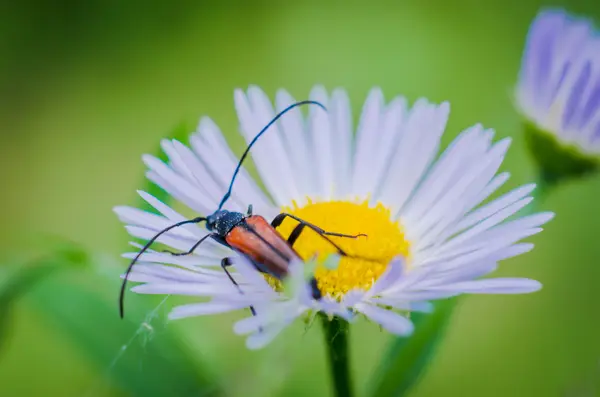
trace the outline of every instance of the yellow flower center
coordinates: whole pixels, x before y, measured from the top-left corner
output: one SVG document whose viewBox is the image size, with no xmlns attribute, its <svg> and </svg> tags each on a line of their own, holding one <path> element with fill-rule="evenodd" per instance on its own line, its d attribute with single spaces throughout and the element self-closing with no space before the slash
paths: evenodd
<svg viewBox="0 0 600 397">
<path fill-rule="evenodd" d="M 350 235 L 367 234 L 355 238 L 331 236 L 326 236 L 337 244 L 349 256 L 342 256 L 337 269 L 331 270 L 322 265 L 324 261 L 331 253 L 337 253 L 337 249 L 324 238 L 310 228 L 304 228 L 293 247 L 305 261 L 316 256 L 318 265 L 315 272 L 318 287 L 323 295 L 327 295 L 340 300 L 349 290 L 358 289 L 368 290 L 386 269 L 391 259 L 398 255 L 409 256 L 409 243 L 405 238 L 401 225 L 391 220 L 390 210 L 381 204 L 372 207 L 366 202 L 359 204 L 341 201 L 314 203 L 310 202 L 303 207 L 284 208 L 283 210 L 328 232 Z M 298 222 L 288 217 L 277 229 L 286 239 L 291 234 Z"/>
</svg>

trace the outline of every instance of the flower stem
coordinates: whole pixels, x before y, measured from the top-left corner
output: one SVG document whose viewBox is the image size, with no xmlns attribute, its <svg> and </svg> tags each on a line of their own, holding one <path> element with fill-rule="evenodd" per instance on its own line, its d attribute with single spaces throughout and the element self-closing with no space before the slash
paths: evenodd
<svg viewBox="0 0 600 397">
<path fill-rule="evenodd" d="M 348 342 L 349 330 L 349 325 L 347 321 L 336 316 L 331 319 L 324 314 L 320 314 L 324 330 L 325 340 L 327 346 L 335 396 L 340 397 L 352 397 L 352 388 L 349 367 Z"/>
</svg>

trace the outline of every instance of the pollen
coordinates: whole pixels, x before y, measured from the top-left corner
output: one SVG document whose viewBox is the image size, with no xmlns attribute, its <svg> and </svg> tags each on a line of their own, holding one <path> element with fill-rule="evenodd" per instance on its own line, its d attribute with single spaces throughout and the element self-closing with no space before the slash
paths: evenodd
<svg viewBox="0 0 600 397">
<path fill-rule="evenodd" d="M 328 256 L 338 252 L 336 248 L 322 236 L 313 230 L 305 227 L 293 246 L 300 256 L 305 260 L 316 257 L 319 264 L 314 273 L 320 293 L 339 300 L 349 291 L 355 289 L 368 290 L 386 269 L 389 262 L 398 255 L 409 257 L 410 244 L 405 237 L 402 226 L 398 221 L 391 221 L 391 211 L 381 204 L 370 206 L 368 202 L 358 203 L 339 201 L 314 203 L 310 201 L 303 207 L 294 206 L 283 210 L 330 233 L 339 233 L 353 237 L 326 236 L 344 251 L 347 256 L 342 256 L 336 269 L 332 270 L 325 267 L 323 263 Z M 287 239 L 299 222 L 288 217 L 277 229 Z"/>
</svg>

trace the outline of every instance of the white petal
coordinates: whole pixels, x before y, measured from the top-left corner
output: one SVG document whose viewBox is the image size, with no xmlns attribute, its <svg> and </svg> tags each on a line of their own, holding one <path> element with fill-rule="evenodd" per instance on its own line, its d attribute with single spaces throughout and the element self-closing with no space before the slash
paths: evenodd
<svg viewBox="0 0 600 397">
<path fill-rule="evenodd" d="M 361 304 L 356 307 L 356 309 L 365 315 L 370 319 L 378 323 L 385 329 L 393 334 L 406 336 L 412 334 L 414 327 L 411 321 L 404 317 L 390 310 L 383 309 L 379 307 L 366 304 Z"/>
<path fill-rule="evenodd" d="M 136 264 L 133 268 L 129 278 L 134 281 L 133 277 L 139 274 L 155 276 L 159 278 L 164 282 L 196 283 L 196 282 L 205 283 L 212 283 L 227 282 L 226 275 L 222 272 L 214 271 L 211 273 L 193 271 L 188 269 L 184 269 L 171 266 L 151 264 Z"/>
<path fill-rule="evenodd" d="M 387 297 L 392 295 L 400 291 L 408 291 L 412 290 L 421 283 L 434 275 L 439 269 L 441 263 L 432 262 L 432 263 L 423 265 L 422 264 L 407 271 L 404 276 L 386 290 L 383 295 Z M 428 297 L 423 299 L 414 299 L 417 300 L 428 300 Z"/>
<path fill-rule="evenodd" d="M 161 243 L 173 248 L 176 250 L 185 251 L 193 244 L 196 239 L 188 238 L 183 238 L 183 237 L 174 235 L 168 232 L 166 232 L 159 237 L 154 240 L 158 243 Z M 158 230 L 152 230 L 135 226 L 126 226 L 125 228 L 129 234 L 133 237 L 148 240 L 152 239 L 157 234 Z"/>
<path fill-rule="evenodd" d="M 201 120 L 198 127 L 198 133 L 191 138 L 191 143 L 193 148 L 222 188 L 218 197 L 219 202 L 230 183 L 235 169 L 238 164 L 239 160 L 232 152 L 220 131 L 214 122 L 210 119 L 206 117 Z M 233 186 L 232 197 L 238 204 L 238 211 L 245 212 L 249 204 L 252 204 L 259 213 L 261 213 L 273 205 L 243 167 L 239 171 Z M 201 150 L 204 146 L 206 150 Z"/>
<path fill-rule="evenodd" d="M 416 312 L 429 313 L 433 312 L 434 306 L 430 303 L 425 301 L 421 302 L 400 301 L 395 299 L 391 299 L 386 297 L 380 298 L 374 298 L 369 301 L 373 303 L 379 305 L 390 306 L 398 310 L 403 310 Z"/>
<path fill-rule="evenodd" d="M 435 254 L 431 253 L 428 259 L 424 260 L 426 262 L 430 260 L 459 261 L 466 261 L 467 257 L 474 256 L 468 260 L 476 260 L 473 258 L 483 258 L 501 249 L 503 249 L 525 238 L 536 234 L 542 231 L 543 228 L 518 229 L 508 232 L 504 232 L 506 229 L 505 224 L 473 238 L 469 242 L 456 247 L 454 249 L 441 251 Z M 505 229 L 503 230 L 495 230 L 497 229 Z"/>
<path fill-rule="evenodd" d="M 155 240 L 155 242 L 167 245 L 175 249 L 175 250 L 184 252 L 189 250 L 200 238 L 186 239 L 175 236 L 168 232 L 163 234 Z M 232 254 L 231 250 L 215 242 L 208 239 L 194 251 L 194 255 L 205 256 L 218 255 L 227 256 Z M 157 234 L 157 231 L 133 226 L 126 226 L 126 229 L 131 236 L 142 239 L 149 240 Z"/>
<path fill-rule="evenodd" d="M 371 192 L 367 191 L 369 178 L 372 178 L 371 169 L 372 162 L 377 153 L 381 127 L 381 121 L 383 114 L 383 105 L 384 101 L 383 94 L 380 88 L 373 88 L 370 92 L 365 102 L 359 123 L 356 138 L 356 144 L 353 164 L 352 193 L 360 197 L 364 197 Z"/>
<path fill-rule="evenodd" d="M 140 196 L 143 199 L 154 208 L 164 216 L 170 220 L 174 222 L 179 222 L 185 220 L 186 218 L 150 194 L 144 191 L 138 190 L 137 192 Z"/>
<path fill-rule="evenodd" d="M 476 188 L 472 188 L 470 192 L 467 192 L 461 203 L 448 209 L 448 212 L 439 219 L 436 224 L 423 234 L 413 248 L 415 251 L 426 250 L 428 246 L 438 246 L 446 241 L 456 233 L 452 232 L 455 228 L 456 223 L 460 222 L 471 209 L 480 203 L 477 198 L 483 194 L 491 195 L 492 191 L 490 188 L 496 189 L 509 178 L 505 172 L 505 178 L 493 179 L 486 185 L 492 175 L 494 175 L 501 162 L 496 164 L 490 164 L 476 179 L 473 183 L 473 185 L 481 186 L 481 191 Z"/>
<path fill-rule="evenodd" d="M 377 295 L 391 286 L 397 282 L 403 275 L 405 271 L 406 267 L 406 260 L 402 257 L 397 257 L 389 263 L 387 268 L 385 272 L 381 275 L 373 285 L 366 294 L 366 298 L 372 297 Z"/>
<path fill-rule="evenodd" d="M 388 175 L 381 193 L 381 201 L 392 208 L 395 215 L 399 212 L 413 192 L 437 153 L 441 135 L 444 130 L 449 111 L 449 106 L 446 102 L 438 106 L 429 104 L 424 100 L 418 100 L 414 105 L 407 118 L 396 154 L 389 168 Z"/>
<path fill-rule="evenodd" d="M 420 288 L 427 288 L 431 286 L 441 285 L 451 283 L 462 281 L 470 281 L 484 276 L 496 270 L 497 266 L 496 262 L 489 260 L 484 261 L 479 261 L 469 266 L 456 267 L 446 270 L 438 272 L 420 284 Z"/>
<path fill-rule="evenodd" d="M 365 293 L 362 289 L 354 289 L 349 291 L 344 295 L 342 303 L 345 307 L 351 308 L 358 304 L 361 300 L 362 301 L 366 294 Z"/>
<path fill-rule="evenodd" d="M 131 207 L 120 206 L 112 208 L 123 223 L 130 224 L 153 230 L 157 232 L 173 225 L 175 222 L 163 217 Z M 196 239 L 198 235 L 197 233 L 193 233 L 183 227 L 180 227 L 169 230 L 168 234 L 186 239 Z"/>
<path fill-rule="evenodd" d="M 247 348 L 251 350 L 255 350 L 260 349 L 264 347 L 274 339 L 284 328 L 284 326 L 272 326 L 260 332 L 253 334 L 247 338 L 246 343 Z"/>
<path fill-rule="evenodd" d="M 213 155 L 213 151 L 208 149 L 199 151 L 198 157 L 190 148 L 175 140 L 169 141 L 163 139 L 162 146 L 164 151 L 169 155 L 170 165 L 188 183 L 196 188 L 201 194 L 193 197 L 206 208 L 206 214 L 210 213 L 216 209 L 218 204 L 226 189 L 226 184 L 218 179 L 211 170 L 211 166 L 206 164 L 212 160 L 209 156 Z M 176 184 L 166 174 L 162 173 L 160 175 L 167 184 Z M 241 207 L 236 204 L 232 209 L 239 211 Z M 176 165 L 180 163 L 184 164 L 176 169 Z M 191 137 L 192 143 L 197 134 Z M 222 162 L 222 158 L 218 158 L 218 163 Z"/>
<path fill-rule="evenodd" d="M 494 261 L 498 261 L 506 259 L 526 253 L 532 250 L 535 244 L 527 243 L 521 243 L 519 244 L 515 244 L 507 248 L 500 251 L 495 255 L 491 257 Z"/>
<path fill-rule="evenodd" d="M 315 309 L 327 315 L 336 315 L 343 318 L 347 321 L 352 322 L 355 318 L 351 309 L 345 305 L 345 301 L 341 303 L 337 302 L 337 301 L 325 296 L 318 301 L 314 301 L 315 305 L 314 306 Z M 351 302 L 353 307 L 355 302 Z M 348 292 L 352 294 L 352 291 Z"/>
<path fill-rule="evenodd" d="M 278 122 L 269 127 L 273 130 L 268 132 L 260 139 L 264 140 L 267 139 L 264 145 L 269 147 L 270 156 L 274 158 L 281 174 L 286 176 L 288 180 L 284 181 L 291 197 L 299 197 L 300 193 L 293 178 L 292 165 L 288 159 L 288 155 L 285 151 L 285 147 L 282 141 Z M 247 97 L 254 112 L 255 118 L 261 127 L 257 129 L 256 133 L 265 126 L 276 116 L 271 101 L 261 89 L 255 86 L 249 86 L 247 93 Z M 310 104 L 309 108 L 317 107 Z"/>
<path fill-rule="evenodd" d="M 437 286 L 430 289 L 433 291 L 444 291 L 462 293 L 493 294 L 518 294 L 534 292 L 540 290 L 542 285 L 538 281 L 522 278 L 493 278 L 481 280 L 468 281 L 440 286 Z"/>
<path fill-rule="evenodd" d="M 403 213 L 403 221 L 410 222 L 419 219 L 428 211 L 441 194 L 450 186 L 456 183 L 456 179 L 462 174 L 462 168 L 468 165 L 468 161 L 472 155 L 472 151 L 478 146 L 476 140 L 480 139 L 482 128 L 480 125 L 475 125 L 461 133 L 448 147 L 437 161 Z"/>
<path fill-rule="evenodd" d="M 210 161 L 213 151 L 207 148 L 206 150 L 196 148 L 194 142 L 199 139 L 197 134 L 191 136 L 190 142 L 196 150 L 196 153 L 186 146 L 179 142 L 174 140 L 170 144 L 181 159 L 184 159 L 192 176 L 190 182 L 203 192 L 197 199 L 202 201 L 206 207 L 211 208 L 207 214 L 215 210 L 226 189 L 226 185 L 215 177 L 215 173 L 211 171 Z M 218 158 L 219 162 L 223 161 L 223 158 Z M 201 120 L 200 125 L 203 125 Z"/>
<path fill-rule="evenodd" d="M 330 117 L 324 110 L 315 106 L 310 108 L 308 122 L 311 135 L 312 151 L 316 169 L 316 176 L 317 186 L 316 197 L 326 201 L 332 199 L 334 188 L 334 168 L 333 147 L 334 143 L 331 128 Z M 328 108 L 328 97 L 325 89 L 321 86 L 316 86 L 311 90 L 310 99 L 321 103 Z"/>
<path fill-rule="evenodd" d="M 258 315 L 247 317 L 241 320 L 237 321 L 234 325 L 233 329 L 234 333 L 239 335 L 250 334 L 256 332 L 263 327 L 270 324 L 274 321 L 271 317 L 264 314 L 258 314 Z"/>
<path fill-rule="evenodd" d="M 216 296 L 239 295 L 240 293 L 238 289 L 231 284 L 222 283 L 216 284 L 212 283 L 208 284 L 171 282 L 165 282 L 161 283 L 154 283 L 138 285 L 130 289 L 134 292 L 146 294 L 171 294 L 195 296 Z"/>
<path fill-rule="evenodd" d="M 510 177 L 510 173 L 504 172 L 493 177 L 493 178 L 486 186 L 482 191 L 475 195 L 471 202 L 469 206 L 471 208 L 483 202 L 506 182 Z"/>
<path fill-rule="evenodd" d="M 281 131 L 283 132 L 281 138 L 288 154 L 298 189 L 299 193 L 309 196 L 316 192 L 316 180 L 317 170 L 315 166 L 314 155 L 310 149 L 310 135 L 307 133 L 301 109 L 297 108 L 292 110 L 280 119 Z M 285 90 L 278 90 L 276 97 L 277 111 L 280 112 L 297 101 Z M 300 206 L 304 203 L 306 197 L 295 197 Z"/>
<path fill-rule="evenodd" d="M 214 210 L 214 201 L 206 199 L 206 192 L 198 185 L 193 184 L 189 181 L 177 173 L 161 161 L 153 156 L 145 155 L 143 159 L 145 163 L 150 170 L 147 175 L 148 177 L 172 195 L 191 209 L 202 214 L 211 214 Z M 155 175 L 160 178 L 154 178 Z"/>
<path fill-rule="evenodd" d="M 425 301 L 446 299 L 460 295 L 464 292 L 460 291 L 431 290 L 418 290 L 414 291 L 404 291 L 392 294 L 385 297 L 392 300 L 405 301 Z"/>
<path fill-rule="evenodd" d="M 161 147 L 163 151 L 164 151 L 168 158 L 168 163 L 169 167 L 183 178 L 189 181 L 194 181 L 194 176 L 188 165 L 184 160 L 174 148 L 171 141 L 167 139 L 163 139 L 161 142 Z"/>
<path fill-rule="evenodd" d="M 515 189 L 473 212 L 463 219 L 455 228 L 455 232 L 459 232 L 472 226 L 510 205 L 526 196 L 533 191 L 536 185 L 534 184 L 528 184 Z"/>
<path fill-rule="evenodd" d="M 208 302 L 204 303 L 197 303 L 178 306 L 172 309 L 168 316 L 169 320 L 179 319 L 188 317 L 223 313 L 244 308 L 249 306 L 249 304 L 245 302 L 239 302 L 235 303 L 231 302 Z"/>
<path fill-rule="evenodd" d="M 167 253 L 148 251 L 141 255 L 139 259 L 140 261 L 152 263 L 162 263 L 180 266 L 194 271 L 205 272 L 209 271 L 208 267 L 214 267 L 221 266 L 222 255 L 219 255 L 219 251 L 215 252 L 211 250 L 204 253 L 207 255 L 202 255 L 195 253 L 193 255 L 177 256 Z M 122 255 L 123 258 L 132 259 L 137 256 L 138 252 L 130 252 Z M 217 272 L 222 273 L 222 270 L 210 270 L 210 272 Z"/>
<path fill-rule="evenodd" d="M 460 203 L 460 199 L 463 195 L 468 194 L 469 189 L 472 189 L 474 182 L 482 170 L 486 170 L 489 165 L 496 169 L 502 161 L 504 154 L 510 143 L 510 139 L 506 139 L 498 142 L 485 158 L 476 166 L 472 165 L 469 169 L 463 171 L 463 175 L 458 179 L 430 209 L 422 218 L 412 234 L 419 236 L 429 229 L 433 227 L 443 219 L 448 217 L 449 213 L 455 214 L 464 212 L 465 208 L 465 203 Z"/>
<path fill-rule="evenodd" d="M 277 206 L 288 205 L 294 196 L 295 190 L 293 179 L 289 163 L 285 158 L 284 147 L 279 138 L 277 128 L 273 125 L 273 130 L 266 132 L 252 148 L 252 156 L 261 177 L 270 194 L 272 195 Z M 256 136 L 270 121 L 268 110 L 264 105 L 256 88 L 251 88 L 252 101 L 240 90 L 236 90 L 234 96 L 236 109 L 240 122 L 240 129 L 249 144 Z M 256 106 L 255 110 L 252 105 Z"/>
<path fill-rule="evenodd" d="M 481 233 L 493 227 L 507 218 L 528 204 L 529 199 L 523 199 L 508 206 L 466 231 L 455 237 L 445 244 L 444 249 L 445 251 L 452 247 L 462 244 Z M 541 219 L 547 221 L 552 218 L 548 216 L 545 216 Z M 537 217 L 539 215 L 533 215 Z"/>
<path fill-rule="evenodd" d="M 371 160 L 370 169 L 371 176 L 365 182 L 365 190 L 367 194 L 371 194 L 371 202 L 376 203 L 380 201 L 380 193 L 383 188 L 383 184 L 398 145 L 401 138 L 402 127 L 405 120 L 407 103 L 405 97 L 395 97 L 385 109 L 380 121 L 381 127 L 381 133 L 377 140 L 377 144 L 376 153 Z"/>
<path fill-rule="evenodd" d="M 257 315 L 245 318 L 235 323 L 233 329 L 235 333 L 240 335 L 253 333 L 269 327 L 276 327 L 283 324 L 284 326 L 290 323 L 296 318 L 305 312 L 307 308 L 299 306 L 293 302 L 274 302 L 268 305 L 262 310 L 257 310 Z"/>
<path fill-rule="evenodd" d="M 352 137 L 352 115 L 348 95 L 343 89 L 336 89 L 333 92 L 329 106 L 329 110 L 332 132 L 334 140 L 333 151 L 333 155 L 335 170 L 335 199 L 346 199 L 351 191 L 352 165 L 353 146 Z"/>
<path fill-rule="evenodd" d="M 265 279 L 263 274 L 256 270 L 249 260 L 242 256 L 239 256 L 232 259 L 233 264 L 244 280 L 248 283 L 254 286 L 255 288 L 263 290 L 267 293 L 276 294 Z"/>
</svg>

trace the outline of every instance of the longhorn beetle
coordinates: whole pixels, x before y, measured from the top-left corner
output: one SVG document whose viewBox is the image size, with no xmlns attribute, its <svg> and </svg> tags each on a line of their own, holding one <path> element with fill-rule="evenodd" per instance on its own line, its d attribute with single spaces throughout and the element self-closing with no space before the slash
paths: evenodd
<svg viewBox="0 0 600 397">
<path fill-rule="evenodd" d="M 316 101 L 304 100 L 290 105 L 277 114 L 251 141 L 240 158 L 229 184 L 228 190 L 221 200 L 217 210 L 207 217 L 198 217 L 173 224 L 160 231 L 145 244 L 128 266 L 120 291 L 119 301 L 120 317 L 124 318 L 124 296 L 129 275 L 134 265 L 145 251 L 163 234 L 174 228 L 187 224 L 196 224 L 204 222 L 209 233 L 194 244 L 188 251 L 179 253 L 169 252 L 178 256 L 189 255 L 206 239 L 211 238 L 221 244 L 243 255 L 250 260 L 257 270 L 281 280 L 287 275 L 290 262 L 295 259 L 301 260 L 299 254 L 292 248 L 304 228 L 312 229 L 333 246 L 341 256 L 348 256 L 345 251 L 327 236 L 355 238 L 366 234 L 350 235 L 326 231 L 306 221 L 288 213 L 281 213 L 269 224 L 264 217 L 252 214 L 252 205 L 249 205 L 247 214 L 221 209 L 230 196 L 235 180 L 247 155 L 252 147 L 263 134 L 284 114 L 296 107 L 310 104 L 318 106 L 326 111 L 325 106 Z M 290 234 L 286 241 L 276 229 L 287 217 L 299 222 Z M 227 269 L 232 263 L 232 258 L 225 257 L 221 262 L 221 266 L 232 283 L 241 291 L 238 285 Z M 316 280 L 313 276 L 310 283 L 314 299 L 320 299 L 321 295 Z M 249 307 L 254 315 L 253 307 Z"/>
</svg>

